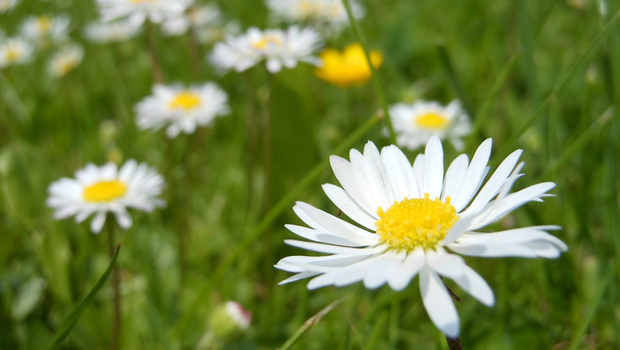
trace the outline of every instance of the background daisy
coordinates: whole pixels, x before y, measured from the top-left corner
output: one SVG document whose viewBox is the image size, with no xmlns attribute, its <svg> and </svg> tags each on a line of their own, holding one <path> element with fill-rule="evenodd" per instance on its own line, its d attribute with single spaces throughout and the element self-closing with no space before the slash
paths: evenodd
<svg viewBox="0 0 620 350">
<path fill-rule="evenodd" d="M 108 163 L 100 167 L 90 163 L 83 169 L 76 171 L 75 178 L 63 178 L 51 184 L 49 188 L 48 206 L 55 208 L 54 217 L 60 219 L 75 216 L 75 222 L 80 223 L 90 216 L 95 215 L 90 226 L 92 233 L 99 233 L 105 222 L 107 213 L 113 213 L 120 227 L 127 230 L 132 224 L 132 220 L 127 210 L 129 207 L 149 212 L 158 207 L 164 206 L 165 202 L 157 197 L 161 194 L 164 181 L 161 175 L 144 163 L 139 164 L 134 160 L 129 160 L 119 170 L 115 163 Z"/>
<path fill-rule="evenodd" d="M 42 15 L 40 16 L 31 16 L 26 19 L 21 26 L 20 31 L 25 38 L 43 45 L 47 44 L 48 41 L 57 42 L 61 42 L 68 39 L 69 27 L 71 21 L 69 16 L 65 15 L 59 15 L 55 16 L 49 15 Z"/>
<path fill-rule="evenodd" d="M 267 4 L 270 10 L 276 17 L 288 22 L 292 22 L 309 23 L 314 26 L 320 28 L 326 25 L 336 32 L 348 24 L 348 18 L 345 7 L 343 5 L 341 0 L 267 0 Z M 356 1 L 350 1 L 354 17 L 358 19 L 364 17 L 364 8 Z"/>
<path fill-rule="evenodd" d="M 509 193 L 514 181 L 522 175 L 517 163 L 522 151 L 516 151 L 506 158 L 482 188 L 492 145 L 490 138 L 480 145 L 470 164 L 465 154 L 454 159 L 444 176 L 442 146 L 438 137 L 433 135 L 427 144 L 425 154 L 418 155 L 413 166 L 396 146 L 385 147 L 380 154 L 372 142 L 367 143 L 363 154 L 351 149 L 350 162 L 336 156 L 330 157 L 332 169 L 343 188 L 328 184 L 323 186 L 325 193 L 340 210 L 360 226 L 356 226 L 303 202 L 298 202 L 293 211 L 311 228 L 293 225 L 285 226 L 293 233 L 318 243 L 288 240 L 287 244 L 321 253 L 333 254 L 326 257 L 294 256 L 281 259 L 275 267 L 296 274 L 280 283 L 287 283 L 315 276 L 308 284 L 309 290 L 330 285 L 343 286 L 363 280 L 365 288 L 374 289 L 388 283 L 393 290 L 399 291 L 405 289 L 414 276 L 420 274 L 420 291 L 427 313 L 436 326 L 450 338 L 459 336 L 459 318 L 451 297 L 439 276 L 451 278 L 464 290 L 487 306 L 493 306 L 495 298 L 487 283 L 457 255 L 449 253 L 446 248 L 463 255 L 486 257 L 504 257 L 508 256 L 557 258 L 568 246 L 545 231 L 560 229 L 556 226 L 528 227 L 492 233 L 485 233 L 478 231 L 529 201 L 540 201 L 555 184 L 541 183 L 514 193 Z"/>
<path fill-rule="evenodd" d="M 22 64 L 29 61 L 32 57 L 34 52 L 34 47 L 27 41 L 19 37 L 15 37 L 2 40 L 0 40 L 0 69 L 13 65 Z"/>
<path fill-rule="evenodd" d="M 56 53 L 52 57 L 49 63 L 49 73 L 54 77 L 58 78 L 63 76 L 78 66 L 82 61 L 84 55 L 84 51 L 83 47 L 77 44 L 71 44 L 64 47 Z"/>
<path fill-rule="evenodd" d="M 391 107 L 389 111 L 391 116 L 394 129 L 397 135 L 397 142 L 399 146 L 412 150 L 414 150 L 425 144 L 431 137 L 435 135 L 442 139 L 450 140 L 457 151 L 463 150 L 463 142 L 461 138 L 468 135 L 471 131 L 471 126 L 468 115 L 464 112 L 459 101 L 454 99 L 448 106 L 443 106 L 437 102 L 433 102 L 418 101 L 412 104 L 399 103 Z"/>
<path fill-rule="evenodd" d="M 206 83 L 202 85 L 194 85 L 187 87 L 178 84 L 170 86 L 158 85 L 153 86 L 153 95 L 145 98 L 135 106 L 138 126 L 142 129 L 152 129 L 156 130 L 167 125 L 166 134 L 169 138 L 174 138 L 181 132 L 188 134 L 193 133 L 197 127 L 208 125 L 217 117 L 226 115 L 230 113 L 227 101 L 227 94 L 214 83 Z"/>
<path fill-rule="evenodd" d="M 132 26 L 141 26 L 147 20 L 156 23 L 162 23 L 166 18 L 173 17 L 177 17 L 189 8 L 193 4 L 194 0 L 142 0 L 138 1 L 132 0 L 97 0 L 99 7 L 102 20 L 105 22 L 116 19 L 127 18 L 129 22 Z"/>
</svg>

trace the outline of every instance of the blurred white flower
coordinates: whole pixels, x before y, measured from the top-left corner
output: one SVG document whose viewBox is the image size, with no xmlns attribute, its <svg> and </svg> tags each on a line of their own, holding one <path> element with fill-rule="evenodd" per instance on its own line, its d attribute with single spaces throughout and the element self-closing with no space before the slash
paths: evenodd
<svg viewBox="0 0 620 350">
<path fill-rule="evenodd" d="M 67 40 L 69 31 L 70 17 L 66 15 L 51 16 L 47 15 L 43 15 L 38 17 L 32 16 L 28 17 L 22 24 L 20 30 L 22 35 L 30 40 L 41 44 L 45 44 L 49 41 L 60 42 Z"/>
<path fill-rule="evenodd" d="M 219 41 L 224 40 L 228 36 L 235 36 L 240 34 L 242 30 L 241 24 L 237 21 L 231 20 L 221 25 L 211 26 L 204 27 L 196 29 L 196 36 L 199 42 L 205 44 L 210 44 Z"/>
<path fill-rule="evenodd" d="M 130 25 L 137 27 L 141 26 L 146 20 L 156 23 L 161 23 L 168 18 L 175 18 L 182 14 L 193 4 L 194 0 L 96 0 L 99 6 L 101 17 L 104 22 L 110 21 L 116 19 L 127 18 Z"/>
<path fill-rule="evenodd" d="M 18 37 L 14 37 L 0 41 L 0 69 L 8 66 L 26 63 L 32 58 L 34 52 L 34 48 L 32 44 L 26 40 Z"/>
<path fill-rule="evenodd" d="M 195 31 L 208 27 L 222 26 L 222 14 L 217 6 L 210 4 L 202 7 L 191 7 L 184 12 L 175 17 L 168 17 L 163 24 L 162 27 L 164 34 L 171 36 L 184 34 L 191 28 Z"/>
<path fill-rule="evenodd" d="M 71 44 L 64 47 L 59 51 L 54 54 L 50 60 L 49 67 L 49 72 L 52 76 L 57 78 L 61 77 L 65 75 L 70 71 L 77 67 L 82 61 L 84 54 L 84 50 L 82 46 L 75 44 Z"/>
<path fill-rule="evenodd" d="M 273 29 L 262 31 L 256 28 L 250 28 L 246 34 L 236 37 L 228 37 L 225 41 L 216 44 L 210 58 L 211 62 L 219 69 L 223 71 L 233 69 L 238 72 L 244 71 L 257 64 L 264 59 L 269 72 L 276 73 L 280 71 L 282 67 L 293 68 L 297 65 L 298 61 L 303 61 L 315 65 L 320 65 L 320 60 L 312 54 L 322 46 L 317 32 L 308 28 L 301 30 L 295 26 L 291 26 L 285 31 L 277 29 Z"/>
<path fill-rule="evenodd" d="M 0 0 L 0 14 L 11 11 L 19 4 L 21 0 Z"/>
<path fill-rule="evenodd" d="M 394 129 L 397 135 L 397 142 L 400 147 L 404 147 L 410 150 L 414 150 L 424 145 L 433 135 L 437 135 L 442 140 L 449 139 L 457 151 L 463 150 L 463 142 L 461 138 L 467 135 L 471 132 L 471 126 L 468 115 L 464 112 L 459 101 L 455 100 L 445 107 L 437 102 L 431 102 L 419 101 L 412 104 L 399 103 L 391 107 L 389 111 L 392 121 Z"/>
<path fill-rule="evenodd" d="M 113 213 L 120 227 L 127 230 L 132 224 L 132 220 L 126 208 L 134 208 L 149 212 L 155 208 L 164 206 L 165 202 L 157 197 L 161 194 L 164 181 L 161 175 L 144 163 L 139 164 L 134 160 L 129 160 L 118 170 L 116 164 L 108 163 L 100 167 L 90 163 L 83 169 L 76 171 L 75 178 L 63 178 L 51 184 L 49 188 L 49 196 L 47 200 L 47 205 L 55 209 L 54 217 L 59 220 L 75 215 L 75 222 L 80 223 L 91 215 L 96 214 L 90 225 L 92 233 L 98 233 L 104 225 L 107 213 Z"/>
<path fill-rule="evenodd" d="M 522 150 L 517 150 L 505 159 L 482 188 L 492 147 L 491 138 L 482 143 L 469 164 L 467 155 L 461 155 L 453 161 L 444 176 L 443 153 L 441 142 L 437 136 L 432 136 L 426 146 L 425 154 L 418 155 L 413 166 L 397 146 L 384 147 L 381 154 L 372 142 L 367 143 L 363 154 L 354 149 L 350 153 L 351 162 L 337 156 L 330 157 L 332 169 L 343 188 L 329 184 L 323 186 L 325 193 L 340 210 L 361 227 L 354 225 L 303 202 L 298 202 L 294 208 L 295 214 L 311 228 L 287 224 L 288 229 L 299 236 L 319 243 L 291 240 L 284 241 L 289 245 L 331 255 L 327 256 L 293 256 L 281 259 L 275 267 L 296 274 L 280 284 L 315 276 L 308 284 L 309 290 L 331 285 L 342 287 L 362 280 L 365 288 L 376 289 L 387 283 L 395 291 L 404 290 L 416 275 L 420 274 L 420 291 L 427 313 L 436 326 L 449 337 L 453 338 L 459 335 L 459 318 L 451 297 L 440 276 L 452 279 L 464 290 L 487 306 L 495 304 L 493 292 L 483 278 L 467 265 L 461 256 L 449 253 L 446 248 L 462 255 L 484 257 L 499 257 L 556 258 L 568 248 L 562 241 L 545 231 L 561 229 L 557 226 L 535 226 L 490 233 L 476 231 L 498 220 L 515 209 L 531 201 L 540 201 L 555 184 L 550 182 L 537 184 L 514 193 L 509 193 L 515 180 L 519 178 L 523 163 L 517 165 Z"/>
<path fill-rule="evenodd" d="M 210 125 L 216 117 L 229 114 L 228 99 L 227 94 L 214 83 L 205 83 L 205 84 L 186 87 L 178 84 L 170 86 L 158 85 L 153 86 L 153 94 L 145 98 L 135 106 L 138 126 L 142 129 L 152 129 L 156 130 L 167 125 L 166 134 L 169 138 L 174 138 L 181 132 L 192 134 L 198 126 Z"/>
<path fill-rule="evenodd" d="M 120 21 L 116 21 L 103 23 L 92 23 L 86 26 L 85 31 L 85 36 L 90 42 L 101 43 L 120 42 L 125 41 L 133 37 L 137 34 L 139 28 L 131 25 L 125 19 Z"/>
<path fill-rule="evenodd" d="M 276 17 L 288 22 L 298 22 L 307 23 L 313 26 L 322 27 L 327 26 L 337 32 L 347 25 L 349 21 L 345 8 L 340 0 L 267 0 L 267 4 L 269 8 Z M 364 15 L 364 8 L 356 1 L 350 0 L 352 11 L 355 18 L 362 18 Z"/>
</svg>

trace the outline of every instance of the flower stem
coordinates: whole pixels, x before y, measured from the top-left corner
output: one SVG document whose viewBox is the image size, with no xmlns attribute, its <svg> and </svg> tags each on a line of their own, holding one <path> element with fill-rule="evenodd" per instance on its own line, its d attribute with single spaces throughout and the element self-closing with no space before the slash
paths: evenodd
<svg viewBox="0 0 620 350">
<path fill-rule="evenodd" d="M 148 20 L 146 24 L 147 30 L 147 38 L 149 50 L 151 58 L 152 70 L 152 76 L 153 82 L 158 84 L 163 82 L 163 77 L 159 58 L 158 53 L 156 39 L 154 29 L 154 25 Z"/>
<path fill-rule="evenodd" d="M 114 266 L 112 273 L 112 283 L 114 294 L 113 317 L 111 350 L 118 350 L 119 348 L 120 333 L 121 327 L 121 306 L 120 283 L 120 277 L 118 267 Z M 113 258 L 116 250 L 115 237 L 114 239 L 115 232 L 112 215 L 108 213 L 108 218 L 106 219 L 106 223 L 108 234 L 108 244 L 110 257 Z"/>
<path fill-rule="evenodd" d="M 263 208 L 266 209 L 271 206 L 272 170 L 273 165 L 272 158 L 272 129 L 271 116 L 273 81 L 273 74 L 267 71 L 267 94 L 264 105 L 263 116 L 263 150 L 264 172 L 264 183 L 263 204 Z"/>
<path fill-rule="evenodd" d="M 460 341 L 460 338 L 450 338 L 446 336 L 447 343 L 450 350 L 463 350 L 462 345 Z"/>
<path fill-rule="evenodd" d="M 384 116 L 384 119 L 388 129 L 391 143 L 396 144 L 396 135 L 391 120 L 387 103 L 383 89 L 378 78 L 377 72 L 371 61 L 369 47 L 364 36 L 353 15 L 349 0 L 341 0 L 345 8 L 352 28 L 357 38 L 362 46 L 363 47 L 367 63 L 371 71 L 372 79 L 378 94 Z"/>
</svg>

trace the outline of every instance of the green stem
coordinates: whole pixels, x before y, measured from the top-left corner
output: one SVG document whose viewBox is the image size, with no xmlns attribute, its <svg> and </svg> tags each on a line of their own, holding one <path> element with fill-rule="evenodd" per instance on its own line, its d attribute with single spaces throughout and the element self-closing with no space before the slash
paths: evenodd
<svg viewBox="0 0 620 350">
<path fill-rule="evenodd" d="M 114 296 L 113 315 L 112 334 L 111 349 L 116 350 L 120 349 L 119 345 L 121 325 L 121 306 L 120 283 L 119 271 L 117 267 L 114 267 L 112 273 L 112 281 Z M 114 231 L 113 217 L 109 213 L 106 223 L 108 234 L 108 241 L 110 257 L 114 259 L 116 250 L 114 240 Z"/>
<path fill-rule="evenodd" d="M 396 135 L 392 124 L 387 102 L 383 89 L 378 78 L 377 70 L 372 63 L 370 56 L 370 50 L 365 38 L 353 15 L 349 0 L 341 0 L 345 8 L 352 28 L 364 51 L 367 63 L 370 68 L 373 82 L 378 93 L 384 117 L 389 133 L 391 143 L 396 144 Z"/>
<path fill-rule="evenodd" d="M 163 82 L 163 76 L 160 62 L 158 54 L 157 47 L 156 39 L 154 29 L 154 24 L 149 21 L 148 20 L 146 24 L 147 30 L 147 36 L 148 46 L 151 58 L 151 62 L 152 78 L 154 83 L 158 84 Z"/>
</svg>

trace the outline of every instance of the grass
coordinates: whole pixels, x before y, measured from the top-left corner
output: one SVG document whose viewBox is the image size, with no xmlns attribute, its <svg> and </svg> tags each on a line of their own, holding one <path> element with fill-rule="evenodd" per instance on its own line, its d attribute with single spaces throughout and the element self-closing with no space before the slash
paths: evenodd
<svg viewBox="0 0 620 350">
<path fill-rule="evenodd" d="M 390 144 L 374 116 L 382 104 L 372 83 L 344 91 L 317 79 L 306 65 L 274 75 L 270 93 L 273 137 L 272 206 L 263 206 L 262 169 L 251 168 L 248 117 L 265 111 L 268 77 L 260 67 L 243 74 L 229 73 L 220 77 L 205 63 L 198 69 L 191 61 L 187 37 L 167 38 L 154 32 L 165 82 L 217 81 L 229 94 L 232 113 L 209 128 L 169 141 L 164 134 L 138 131 L 132 105 L 150 93 L 152 79 L 146 33 L 128 42 L 101 46 L 83 42 L 80 28 L 97 17 L 93 1 L 50 1 L 24 1 L 12 15 L 0 14 L 0 29 L 13 34 L 26 15 L 64 12 L 72 15 L 73 39 L 85 45 L 85 61 L 62 80 L 51 80 L 44 69 L 52 50 L 42 51 L 32 63 L 0 71 L 0 349 L 45 349 L 68 314 L 97 282 L 109 265 L 106 236 L 90 234 L 87 224 L 77 225 L 71 220 L 55 221 L 45 203 L 48 184 L 92 162 L 100 165 L 109 159 L 135 159 L 148 162 L 166 176 L 168 208 L 149 214 L 133 211 L 134 226 L 119 236 L 123 247 L 116 262 L 121 271 L 124 314 L 121 343 L 125 349 L 191 349 L 206 332 L 210 313 L 224 300 L 238 300 L 255 315 L 249 331 L 226 342 L 225 349 L 273 349 L 281 346 L 309 319 L 335 301 L 349 295 L 297 340 L 291 349 L 447 349 L 446 343 L 423 310 L 416 281 L 399 294 L 386 287 L 371 292 L 359 285 L 308 291 L 303 282 L 278 287 L 277 283 L 288 275 L 272 267 L 282 257 L 305 253 L 282 243 L 293 236 L 283 225 L 300 222 L 291 209 L 293 200 L 305 201 L 334 214 L 338 211 L 319 188 L 320 183 L 338 183 L 325 162 L 330 154 L 345 155 L 350 147 L 361 148 L 368 139 L 380 145 Z M 557 260 L 466 258 L 467 263 L 485 278 L 496 294 L 496 306 L 488 309 L 448 282 L 463 301 L 458 305 L 464 349 L 613 349 L 620 346 L 620 259 L 619 160 L 620 148 L 620 28 L 617 20 L 620 0 L 593 1 L 365 0 L 366 17 L 358 22 L 371 48 L 384 52 L 385 62 L 378 75 L 388 104 L 421 98 L 444 102 L 466 97 L 477 130 L 466 141 L 469 156 L 485 138 L 494 137 L 493 165 L 514 148 L 524 148 L 525 176 L 516 183 L 519 189 L 541 181 L 555 181 L 554 197 L 518 209 L 493 228 L 559 223 L 564 229 L 556 233 L 571 249 Z M 62 349 L 110 348 L 113 289 L 107 282 L 83 313 Z M 249 26 L 268 27 L 268 12 L 260 1 L 215 1 L 227 16 Z M 341 48 L 357 39 L 348 29 L 327 44 Z M 184 277 L 180 277 L 179 231 L 185 236 Z M 446 160 L 458 154 L 446 143 Z M 201 57 L 211 50 L 201 46 Z"/>
</svg>

